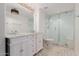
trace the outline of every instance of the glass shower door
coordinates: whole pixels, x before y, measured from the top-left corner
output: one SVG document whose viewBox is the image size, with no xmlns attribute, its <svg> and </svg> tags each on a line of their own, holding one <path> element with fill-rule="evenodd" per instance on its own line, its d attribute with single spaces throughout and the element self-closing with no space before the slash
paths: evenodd
<svg viewBox="0 0 79 59">
<path fill-rule="evenodd" d="M 54 15 L 49 19 L 48 20 L 47 25 L 48 23 L 47 29 L 47 33 L 48 39 L 55 40 L 53 41 L 58 42 L 58 37 L 59 33 L 58 35 L 59 29 L 59 24 L 58 17 L 60 16 L 56 15 Z"/>
<path fill-rule="evenodd" d="M 67 46 L 72 47 L 73 45 L 73 39 L 74 27 L 74 12 L 73 11 L 70 11 L 60 14 L 60 20 L 61 18 L 60 27 L 60 44 L 65 44 Z"/>
<path fill-rule="evenodd" d="M 47 34 L 48 38 L 54 40 L 56 43 L 57 41 L 57 44 L 63 45 L 71 47 L 73 47 L 73 43 L 74 39 L 73 40 L 74 26 L 74 12 L 72 11 L 67 11 L 69 12 L 65 12 L 58 14 L 53 15 L 49 18 L 51 19 L 48 19 L 48 23 L 46 24 L 48 24 L 47 29 Z"/>
</svg>

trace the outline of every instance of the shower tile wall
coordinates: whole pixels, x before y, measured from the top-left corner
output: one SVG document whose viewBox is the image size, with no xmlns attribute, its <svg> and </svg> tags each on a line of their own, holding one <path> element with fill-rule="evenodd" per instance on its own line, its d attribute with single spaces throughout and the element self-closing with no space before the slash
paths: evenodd
<svg viewBox="0 0 79 59">
<path fill-rule="evenodd" d="M 74 11 L 73 10 L 71 11 L 65 12 L 65 13 L 60 15 L 60 17 L 62 21 L 60 25 L 60 41 L 59 39 L 60 43 L 62 43 L 69 47 L 73 48 L 74 46 L 74 22 L 75 24 L 74 19 L 75 21 L 74 16 Z"/>
</svg>

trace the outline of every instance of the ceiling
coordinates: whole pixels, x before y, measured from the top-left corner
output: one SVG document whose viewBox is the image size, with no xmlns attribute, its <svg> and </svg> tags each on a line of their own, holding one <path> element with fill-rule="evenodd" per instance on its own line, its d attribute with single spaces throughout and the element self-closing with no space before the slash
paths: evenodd
<svg viewBox="0 0 79 59">
<path fill-rule="evenodd" d="M 40 7 L 42 11 L 49 15 L 56 14 L 54 13 L 59 13 L 71 10 L 75 9 L 74 8 L 74 4 L 68 3 L 70 4 L 66 3 L 49 3 L 47 4 L 40 4 Z"/>
<path fill-rule="evenodd" d="M 41 3 L 35 4 L 33 3 L 29 5 L 33 6 L 31 7 L 35 9 L 36 7 L 34 6 L 39 5 L 40 9 L 40 10 L 49 15 L 56 14 L 54 13 L 59 13 L 72 10 L 74 9 L 74 4 L 72 3 Z"/>
<path fill-rule="evenodd" d="M 45 13 L 45 14 L 50 15 L 63 12 L 69 11 L 74 9 L 74 4 L 72 3 L 26 3 L 29 5 L 34 9 L 38 8 L 37 7 L 41 8 L 39 9 Z M 7 8 L 6 9 L 9 13 L 11 8 L 16 8 L 20 11 L 20 15 L 25 17 L 29 17 L 30 19 L 30 16 L 34 16 L 32 15 L 25 9 L 21 6 L 19 4 L 15 3 L 14 4 L 10 3 L 11 4 L 7 4 Z M 26 13 L 25 14 L 25 12 L 26 12 Z"/>
<path fill-rule="evenodd" d="M 6 6 L 6 14 L 11 14 L 11 9 L 15 9 L 14 8 L 18 10 L 19 12 L 19 16 L 26 17 L 30 19 L 31 18 L 33 18 L 33 14 L 32 14 L 25 8 L 24 8 L 20 5 L 16 3 L 7 3 Z"/>
</svg>

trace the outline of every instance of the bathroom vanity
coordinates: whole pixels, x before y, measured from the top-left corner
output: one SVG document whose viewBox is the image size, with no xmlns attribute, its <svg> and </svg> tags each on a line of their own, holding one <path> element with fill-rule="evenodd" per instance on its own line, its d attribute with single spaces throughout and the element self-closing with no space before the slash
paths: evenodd
<svg viewBox="0 0 79 59">
<path fill-rule="evenodd" d="M 19 4 L 15 4 L 17 3 L 13 4 L 6 4 L 6 8 L 7 6 L 6 11 L 6 15 L 5 20 L 6 18 L 5 23 L 5 39 L 6 37 L 5 42 L 6 50 L 5 48 L 6 52 L 6 56 L 33 56 L 34 55 L 43 48 L 43 42 L 41 33 L 37 33 L 34 29 L 34 23 L 33 14 L 32 14 Z"/>
<path fill-rule="evenodd" d="M 12 36 L 10 35 L 11 36 L 6 36 L 6 40 L 5 38 L 6 44 L 6 56 L 32 56 L 38 52 L 43 48 L 43 41 L 41 37 L 40 38 L 40 33 L 39 35 L 32 33 L 28 33 L 30 34 L 22 35 L 24 34 L 20 35 L 15 35 L 17 36 L 13 35 Z"/>
</svg>

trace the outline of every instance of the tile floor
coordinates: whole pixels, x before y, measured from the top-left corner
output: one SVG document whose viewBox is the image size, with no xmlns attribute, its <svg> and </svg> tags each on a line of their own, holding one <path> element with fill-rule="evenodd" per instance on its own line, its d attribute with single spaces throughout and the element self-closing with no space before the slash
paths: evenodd
<svg viewBox="0 0 79 59">
<path fill-rule="evenodd" d="M 75 56 L 75 54 L 74 49 L 71 49 L 66 47 L 55 45 L 51 46 L 53 47 L 44 47 L 41 51 L 36 54 L 36 56 Z"/>
</svg>

